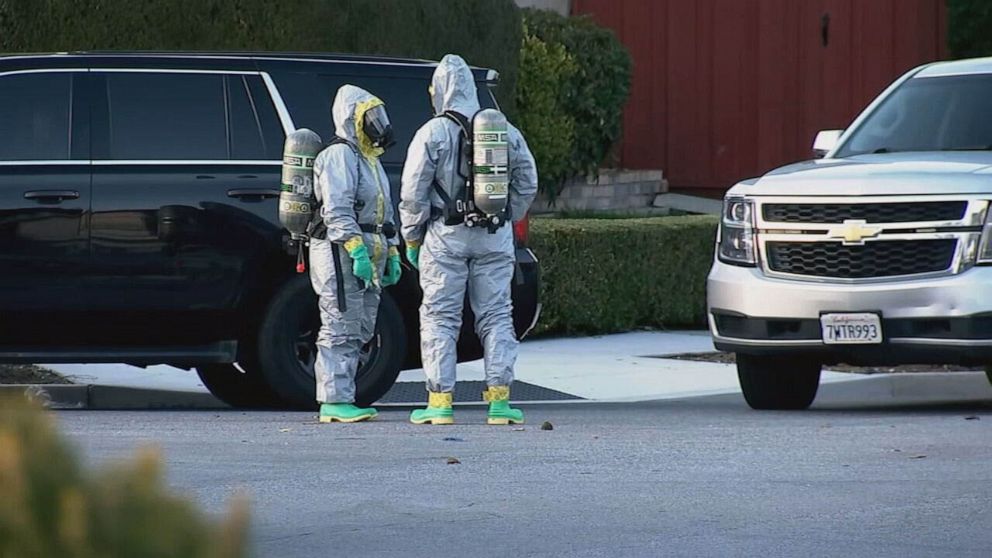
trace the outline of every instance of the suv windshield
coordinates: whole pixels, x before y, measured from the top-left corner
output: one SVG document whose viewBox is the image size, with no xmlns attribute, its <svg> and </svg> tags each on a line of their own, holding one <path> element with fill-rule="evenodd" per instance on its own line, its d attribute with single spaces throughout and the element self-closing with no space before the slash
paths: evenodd
<svg viewBox="0 0 992 558">
<path fill-rule="evenodd" d="M 992 150 L 992 74 L 918 78 L 910 79 L 885 99 L 853 133 L 838 152 L 837 158 L 861 154 L 906 151 L 951 151 Z"/>
</svg>

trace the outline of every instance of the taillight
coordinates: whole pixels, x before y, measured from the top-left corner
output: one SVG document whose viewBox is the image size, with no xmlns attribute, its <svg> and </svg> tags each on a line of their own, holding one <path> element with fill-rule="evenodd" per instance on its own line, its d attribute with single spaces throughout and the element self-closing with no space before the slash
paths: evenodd
<svg viewBox="0 0 992 558">
<path fill-rule="evenodd" d="M 526 246 L 529 234 L 529 214 L 525 214 L 523 218 L 514 224 L 514 234 L 517 245 Z"/>
</svg>

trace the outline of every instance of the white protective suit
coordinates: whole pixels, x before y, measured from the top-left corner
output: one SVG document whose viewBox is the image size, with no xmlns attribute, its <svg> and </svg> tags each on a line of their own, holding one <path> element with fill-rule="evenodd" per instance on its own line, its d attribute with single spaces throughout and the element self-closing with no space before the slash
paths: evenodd
<svg viewBox="0 0 992 558">
<path fill-rule="evenodd" d="M 353 403 L 355 398 L 355 381 L 361 348 L 372 339 L 380 300 L 381 286 L 389 246 L 398 244 L 398 238 L 388 239 L 382 233 L 362 232 L 360 225 L 380 225 L 393 222 L 393 209 L 388 178 L 379 160 L 382 150 L 374 148 L 362 129 L 356 126 L 366 110 L 383 103 L 364 89 L 345 84 L 338 91 L 332 107 L 332 114 L 336 135 L 348 142 L 330 145 L 319 154 L 314 163 L 315 194 L 320 205 L 321 217 L 327 228 L 326 240 L 311 239 L 310 262 L 311 283 L 318 296 L 322 324 L 317 338 L 316 383 L 318 401 L 322 403 Z M 365 284 L 353 274 L 353 262 L 346 247 L 356 243 L 357 239 L 363 240 L 372 261 L 375 277 L 371 284 Z"/>
<path fill-rule="evenodd" d="M 511 283 L 515 265 L 513 228 L 507 224 L 491 234 L 484 228 L 470 228 L 463 225 L 446 226 L 442 220 L 432 220 L 432 207 L 442 208 L 442 200 L 434 190 L 435 180 L 452 199 L 463 184 L 456 171 L 460 127 L 448 118 L 435 117 L 419 129 L 409 147 L 402 177 L 401 201 L 399 207 L 403 236 L 409 245 L 422 243 L 419 260 L 420 282 L 423 292 L 423 302 L 420 309 L 422 358 L 429 392 L 452 392 L 456 381 L 456 344 L 462 320 L 463 303 L 467 286 L 470 304 L 476 317 L 475 327 L 484 347 L 486 379 L 489 386 L 508 386 L 512 383 L 518 343 L 512 321 Z M 452 109 L 471 119 L 480 109 L 476 87 L 471 70 L 461 56 L 447 55 L 441 61 L 432 78 L 431 101 L 436 115 Z M 509 202 L 511 218 L 517 220 L 524 217 L 537 192 L 537 172 L 533 157 L 520 131 L 508 125 L 510 179 Z"/>
</svg>

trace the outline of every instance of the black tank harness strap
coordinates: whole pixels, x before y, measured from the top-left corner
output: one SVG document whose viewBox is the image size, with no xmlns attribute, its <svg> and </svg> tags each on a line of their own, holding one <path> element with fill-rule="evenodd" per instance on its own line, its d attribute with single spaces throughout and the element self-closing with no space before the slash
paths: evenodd
<svg viewBox="0 0 992 558">
<path fill-rule="evenodd" d="M 381 234 L 387 237 L 387 239 L 393 239 L 396 235 L 396 228 L 394 224 L 390 222 L 386 222 L 380 225 L 376 224 L 359 224 L 359 227 L 362 232 L 373 234 Z"/>
<path fill-rule="evenodd" d="M 336 283 L 336 294 L 338 310 L 344 314 L 347 310 L 347 306 L 344 286 L 343 270 L 340 252 L 341 246 L 337 243 L 332 243 L 332 256 L 335 273 Z"/>
<path fill-rule="evenodd" d="M 455 173 L 461 180 L 461 186 L 450 196 L 437 180 L 433 181 L 432 186 L 442 203 L 443 207 L 431 206 L 430 221 L 442 219 L 446 226 L 473 225 L 473 214 L 483 215 L 474 206 L 474 177 L 470 176 L 472 172 L 471 153 L 466 157 L 464 152 L 466 148 L 472 153 L 474 140 L 473 125 L 474 115 L 470 118 L 454 110 L 447 110 L 436 118 L 445 118 L 455 123 L 460 129 L 458 144 Z M 494 227 L 489 224 L 489 232 L 494 233 L 496 228 L 501 227 L 511 220 L 510 210 L 508 202 L 501 215 L 500 223 Z"/>
<path fill-rule="evenodd" d="M 341 252 L 342 248 L 341 243 L 331 242 L 332 257 L 335 274 L 337 306 L 341 313 L 347 312 L 347 307 L 345 287 Z M 311 238 L 322 240 L 326 239 L 327 229 L 321 214 L 322 212 L 323 200 L 316 206 L 315 211 L 307 230 L 307 235 Z M 382 234 L 389 239 L 396 237 L 396 228 L 394 224 L 389 222 L 381 224 L 358 224 L 360 230 L 365 233 L 376 234 Z M 348 145 L 356 155 L 356 177 L 361 178 L 361 160 L 356 146 L 351 142 L 336 135 L 325 147 L 325 149 L 334 145 L 341 144 Z M 356 277 L 360 287 L 364 289 L 364 283 Z"/>
<path fill-rule="evenodd" d="M 457 164 L 455 174 L 462 179 L 462 185 L 450 196 L 436 179 L 432 183 L 433 189 L 441 200 L 443 207 L 439 208 L 431 206 L 431 220 L 443 219 L 445 225 L 452 226 L 464 223 L 464 219 L 468 209 L 468 201 L 472 197 L 470 176 L 461 172 L 465 160 L 464 149 L 471 146 L 472 136 L 472 128 L 471 119 L 454 110 L 447 110 L 435 118 L 445 118 L 455 123 L 460 130 L 456 160 Z"/>
<path fill-rule="evenodd" d="M 326 226 L 323 221 L 321 211 L 323 204 L 322 200 L 316 207 L 310 224 L 307 230 L 307 235 L 312 238 L 320 239 L 321 240 L 326 239 Z M 380 225 L 376 224 L 363 224 L 359 223 L 359 227 L 362 232 L 373 234 L 383 234 L 389 239 L 395 238 L 396 234 L 396 228 L 394 224 L 386 222 Z M 361 162 L 357 147 L 351 142 L 338 136 L 336 136 L 327 143 L 325 149 L 334 145 L 341 144 L 345 144 L 349 146 L 356 155 L 356 176 L 360 178 L 361 172 Z M 357 219 L 357 208 L 356 210 L 356 221 Z"/>
</svg>

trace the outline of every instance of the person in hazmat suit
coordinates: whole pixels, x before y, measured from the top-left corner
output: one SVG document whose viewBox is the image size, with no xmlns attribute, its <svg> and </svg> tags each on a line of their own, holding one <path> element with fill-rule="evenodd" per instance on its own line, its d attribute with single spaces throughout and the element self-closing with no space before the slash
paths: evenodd
<svg viewBox="0 0 992 558">
<path fill-rule="evenodd" d="M 355 407 L 355 382 L 361 348 L 373 337 L 382 288 L 398 283 L 401 274 L 400 259 L 388 178 L 378 158 L 392 142 L 392 129 L 382 101 L 361 88 L 344 84 L 337 92 L 332 108 L 336 136 L 314 161 L 315 194 L 319 208 L 312 227 L 310 244 L 311 282 L 318 298 L 321 327 L 317 338 L 316 393 L 320 406 L 319 422 L 356 422 L 375 418 L 376 409 Z"/>
<path fill-rule="evenodd" d="M 512 319 L 511 283 L 515 268 L 514 237 L 511 225 L 501 226 L 492 233 L 484 227 L 469 227 L 464 224 L 450 224 L 443 211 L 446 199 L 451 203 L 464 185 L 459 146 L 461 127 L 453 117 L 442 117 L 446 111 L 453 111 L 470 120 L 481 110 L 471 69 L 460 56 L 448 54 L 441 60 L 433 75 L 429 93 L 435 117 L 419 129 L 409 147 L 403 173 L 399 208 L 408 261 L 419 270 L 423 299 L 420 311 L 422 360 L 427 379 L 428 407 L 413 412 L 410 418 L 414 424 L 453 424 L 452 395 L 456 381 L 456 347 L 466 290 L 476 319 L 475 327 L 483 345 L 487 388 L 482 398 L 489 402 L 488 424 L 523 423 L 523 412 L 509 406 L 509 398 L 518 346 Z M 521 133 L 511 125 L 507 125 L 509 187 L 507 205 L 510 219 L 523 219 L 537 192 L 537 172 L 534 159 Z"/>
</svg>

